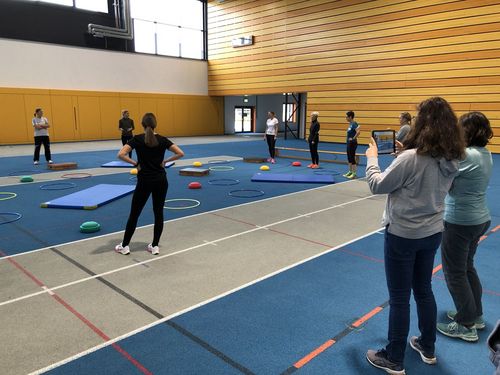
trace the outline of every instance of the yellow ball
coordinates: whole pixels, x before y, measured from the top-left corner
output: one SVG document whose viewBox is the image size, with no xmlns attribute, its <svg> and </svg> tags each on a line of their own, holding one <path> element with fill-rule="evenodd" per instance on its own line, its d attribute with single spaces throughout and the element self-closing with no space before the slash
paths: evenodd
<svg viewBox="0 0 500 375">
<path fill-rule="evenodd" d="M 265 171 L 271 170 L 270 169 L 270 167 L 266 165 L 264 165 L 260 167 L 260 170 Z"/>
<path fill-rule="evenodd" d="M 137 168 L 134 168 L 130 170 L 130 174 L 135 175 L 139 174 L 138 173 L 138 172 Z"/>
<path fill-rule="evenodd" d="M 202 162 L 197 161 L 193 162 L 193 166 L 196 167 L 200 167 L 204 164 L 200 163 Z"/>
</svg>

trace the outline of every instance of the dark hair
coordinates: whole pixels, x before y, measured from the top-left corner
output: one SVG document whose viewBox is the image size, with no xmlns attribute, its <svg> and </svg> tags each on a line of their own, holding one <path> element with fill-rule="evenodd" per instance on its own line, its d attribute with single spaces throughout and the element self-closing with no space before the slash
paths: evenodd
<svg viewBox="0 0 500 375">
<path fill-rule="evenodd" d="M 459 159 L 463 158 L 465 154 L 465 143 L 462 128 L 458 126 L 458 121 L 456 116 L 448 102 L 444 99 L 439 97 L 435 97 L 422 101 L 417 107 L 417 114 L 415 122 L 404 142 L 404 149 L 417 149 L 417 154 L 426 155 L 436 158 L 443 157 L 448 160 Z"/>
<path fill-rule="evenodd" d="M 346 111 L 346 116 L 351 118 L 354 119 L 355 115 L 356 114 L 352 111 L 348 111 L 347 113 Z"/>
<path fill-rule="evenodd" d="M 145 132 L 145 144 L 149 147 L 154 147 L 158 146 L 158 141 L 154 133 L 154 129 L 155 129 L 157 125 L 157 121 L 155 115 L 152 113 L 146 113 L 143 117 L 141 122 Z"/>
<path fill-rule="evenodd" d="M 462 115 L 459 119 L 459 125 L 464 131 L 465 142 L 467 147 L 472 146 L 485 147 L 493 136 L 493 132 L 491 128 L 490 123 L 488 119 L 483 113 L 479 112 L 470 112 Z"/>
<path fill-rule="evenodd" d="M 411 123 L 412 117 L 410 113 L 406 112 L 402 112 L 400 116 L 402 116 L 400 117 L 408 123 Z"/>
<path fill-rule="evenodd" d="M 34 114 L 34 116 L 36 116 L 38 112 L 42 110 L 42 108 L 36 108 Z"/>
</svg>

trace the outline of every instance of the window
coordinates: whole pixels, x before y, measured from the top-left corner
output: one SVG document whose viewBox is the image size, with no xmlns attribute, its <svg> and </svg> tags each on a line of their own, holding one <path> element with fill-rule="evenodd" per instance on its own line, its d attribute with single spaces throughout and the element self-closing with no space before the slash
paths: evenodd
<svg viewBox="0 0 500 375">
<path fill-rule="evenodd" d="M 108 13 L 108 0 L 43 0 L 38 2 L 56 4 L 60 5 L 71 6 L 81 9 L 93 11 L 100 12 Z M 30 1 L 39 1 L 37 0 L 27 0 Z"/>
<path fill-rule="evenodd" d="M 282 119 L 284 123 L 287 119 L 288 121 L 289 122 L 296 122 L 296 104 L 294 103 L 291 103 L 287 104 L 283 104 Z"/>
<path fill-rule="evenodd" d="M 179 57 L 205 59 L 204 42 L 205 35 L 204 24 L 204 2 L 197 0 L 131 0 L 131 14 L 134 21 L 134 40 L 136 52 L 140 52 Z"/>
</svg>

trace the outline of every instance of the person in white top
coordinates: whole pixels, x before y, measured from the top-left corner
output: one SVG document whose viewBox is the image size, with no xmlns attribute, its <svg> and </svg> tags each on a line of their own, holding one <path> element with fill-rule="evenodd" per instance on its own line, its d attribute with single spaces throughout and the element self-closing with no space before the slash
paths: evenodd
<svg viewBox="0 0 500 375">
<path fill-rule="evenodd" d="M 267 159 L 268 162 L 275 163 L 275 148 L 276 140 L 278 132 L 278 125 L 279 121 L 275 116 L 275 112 L 268 112 L 268 118 L 266 122 L 266 129 L 264 137 L 264 140 L 267 140 L 267 142 L 269 149 L 270 158 Z"/>
<path fill-rule="evenodd" d="M 39 159 L 41 146 L 43 143 L 46 161 L 50 164 L 54 163 L 51 161 L 50 143 L 48 129 L 50 125 L 47 118 L 43 117 L 43 112 L 42 108 L 37 108 L 34 113 L 34 117 L 32 120 L 32 124 L 34 128 L 34 140 L 35 144 L 34 157 L 34 165 L 39 165 Z"/>
</svg>

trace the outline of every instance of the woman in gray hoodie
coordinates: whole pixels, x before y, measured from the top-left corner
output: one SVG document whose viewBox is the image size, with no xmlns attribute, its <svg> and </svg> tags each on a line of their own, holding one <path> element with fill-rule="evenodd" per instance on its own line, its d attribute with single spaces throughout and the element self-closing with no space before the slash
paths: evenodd
<svg viewBox="0 0 500 375">
<path fill-rule="evenodd" d="M 404 356 L 409 331 L 410 315 L 409 301 L 412 289 L 415 297 L 421 336 L 410 338 L 410 346 L 419 353 L 423 361 L 428 364 L 436 364 L 435 349 L 437 308 L 431 284 L 435 254 L 441 242 L 443 223 L 444 199 L 458 170 L 458 161 L 463 158 L 465 149 L 463 130 L 457 125 L 457 118 L 449 104 L 443 98 L 435 97 L 423 101 L 417 108 L 418 112 L 415 123 L 405 140 L 403 150 L 385 171 L 381 172 L 378 163 L 376 143 L 372 140 L 366 153 L 367 159 L 366 175 L 371 192 L 377 194 L 388 194 L 386 208 L 383 217 L 383 224 L 386 228 L 384 247 L 385 268 L 390 301 L 388 344 L 385 349 L 377 351 L 371 350 L 367 351 L 367 360 L 374 366 L 392 374 L 405 374 L 404 365 Z"/>
</svg>

